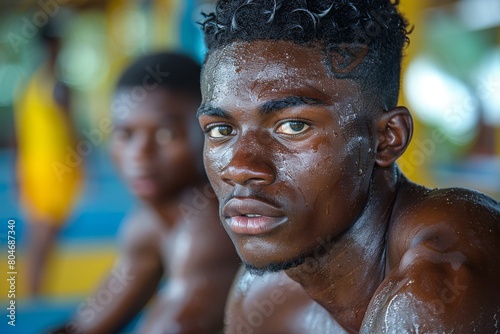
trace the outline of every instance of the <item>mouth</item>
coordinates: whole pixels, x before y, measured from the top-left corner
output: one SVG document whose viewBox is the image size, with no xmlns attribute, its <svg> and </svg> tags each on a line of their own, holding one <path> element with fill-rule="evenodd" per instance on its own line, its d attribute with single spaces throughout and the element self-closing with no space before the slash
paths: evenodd
<svg viewBox="0 0 500 334">
<path fill-rule="evenodd" d="M 157 182 L 156 182 L 155 178 L 149 176 L 145 177 L 146 176 L 142 176 L 138 177 L 134 177 L 129 179 L 130 185 L 136 194 L 140 195 L 141 196 L 147 196 L 156 193 L 158 186 Z"/>
<path fill-rule="evenodd" d="M 222 213 L 225 222 L 228 227 L 234 234 L 245 235 L 262 235 L 268 233 L 277 228 L 287 221 L 287 218 L 281 210 L 268 203 L 252 198 L 234 198 L 229 200 L 223 208 Z"/>
</svg>

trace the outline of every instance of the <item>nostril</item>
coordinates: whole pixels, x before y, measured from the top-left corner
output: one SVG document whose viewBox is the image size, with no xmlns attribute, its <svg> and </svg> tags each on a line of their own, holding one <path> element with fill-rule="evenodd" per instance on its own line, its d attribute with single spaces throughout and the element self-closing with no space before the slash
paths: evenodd
<svg viewBox="0 0 500 334">
<path fill-rule="evenodd" d="M 271 168 L 263 163 L 255 164 L 251 165 L 250 163 L 243 165 L 236 165 L 232 162 L 222 171 L 221 176 L 223 181 L 232 185 L 236 185 L 237 184 L 242 185 L 255 184 L 266 185 L 270 184 L 274 182 L 274 174 Z"/>
<path fill-rule="evenodd" d="M 248 185 L 249 183 L 256 184 L 265 185 L 273 183 L 275 179 L 275 170 L 272 159 L 265 154 L 267 145 L 264 145 L 254 138 L 261 138 L 266 137 L 265 134 L 258 133 L 253 133 L 251 138 L 243 136 L 233 148 L 230 152 L 231 155 L 226 166 L 221 169 L 221 179 L 225 182 L 232 185 Z"/>
<path fill-rule="evenodd" d="M 146 136 L 138 138 L 130 145 L 129 150 L 130 157 L 135 161 L 140 161 L 152 159 L 150 158 L 155 155 L 156 151 L 156 147 L 153 139 Z"/>
</svg>

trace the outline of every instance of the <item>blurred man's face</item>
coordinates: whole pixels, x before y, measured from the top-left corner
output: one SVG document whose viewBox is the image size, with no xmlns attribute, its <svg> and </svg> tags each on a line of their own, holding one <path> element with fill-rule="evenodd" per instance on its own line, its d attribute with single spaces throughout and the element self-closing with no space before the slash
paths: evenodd
<svg viewBox="0 0 500 334">
<path fill-rule="evenodd" d="M 324 64 L 325 59 L 320 49 L 303 47 L 289 42 L 256 41 L 248 43 L 235 43 L 211 54 L 203 71 L 202 84 L 203 101 L 199 111 L 199 121 L 205 133 L 204 161 L 207 173 L 220 202 L 221 220 L 244 262 L 251 267 L 264 270 L 278 270 L 292 266 L 314 251 L 320 240 L 336 237 L 353 224 L 366 203 L 373 164 L 374 140 L 370 137 L 371 121 L 361 109 L 359 88 L 352 80 L 331 79 Z"/>
<path fill-rule="evenodd" d="M 114 161 L 121 175 L 136 196 L 145 200 L 156 200 L 173 195 L 196 177 L 199 170 L 198 162 L 201 157 L 197 157 L 196 136 L 193 132 L 193 116 L 198 105 L 197 101 L 188 95 L 181 94 L 162 88 L 158 88 L 148 92 L 146 98 L 141 101 L 132 101 L 130 108 L 113 111 L 114 129 L 111 144 L 111 153 Z M 115 99 L 126 99 L 132 96 L 130 90 L 121 90 L 116 94 Z"/>
</svg>

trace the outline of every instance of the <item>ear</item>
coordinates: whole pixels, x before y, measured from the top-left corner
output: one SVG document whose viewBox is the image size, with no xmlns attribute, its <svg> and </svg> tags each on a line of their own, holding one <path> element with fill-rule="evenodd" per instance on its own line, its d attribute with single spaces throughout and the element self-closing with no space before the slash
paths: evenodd
<svg viewBox="0 0 500 334">
<path fill-rule="evenodd" d="M 407 108 L 403 107 L 397 107 L 388 111 L 384 111 L 382 115 L 376 120 L 377 136 L 377 147 L 375 159 L 378 166 L 383 167 L 388 167 L 396 161 L 405 151 L 410 141 L 413 134 L 413 120 Z"/>
</svg>

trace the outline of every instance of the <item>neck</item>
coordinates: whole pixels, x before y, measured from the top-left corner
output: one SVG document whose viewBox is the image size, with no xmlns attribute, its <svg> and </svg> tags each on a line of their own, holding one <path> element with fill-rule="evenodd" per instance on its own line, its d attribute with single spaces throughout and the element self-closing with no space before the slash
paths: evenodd
<svg viewBox="0 0 500 334">
<path fill-rule="evenodd" d="M 320 251 L 315 252 L 313 256 L 307 259 L 304 264 L 286 271 L 291 278 L 301 284 L 310 297 L 325 308 L 340 325 L 350 332 L 358 332 L 368 305 L 373 295 L 385 276 L 385 249 L 386 233 L 390 220 L 394 201 L 397 195 L 400 176 L 398 169 L 394 168 L 374 169 L 368 200 L 364 210 L 351 227 L 341 235 L 331 240 L 324 240 L 320 246 Z"/>
</svg>

